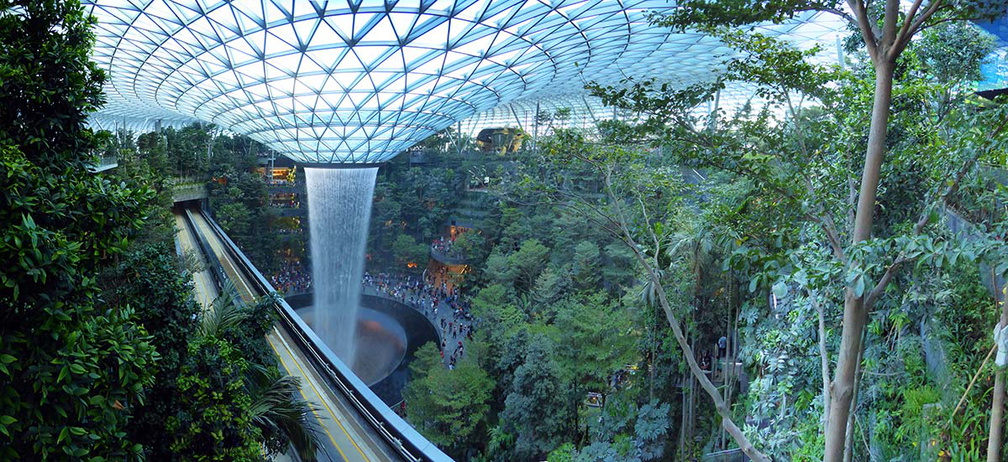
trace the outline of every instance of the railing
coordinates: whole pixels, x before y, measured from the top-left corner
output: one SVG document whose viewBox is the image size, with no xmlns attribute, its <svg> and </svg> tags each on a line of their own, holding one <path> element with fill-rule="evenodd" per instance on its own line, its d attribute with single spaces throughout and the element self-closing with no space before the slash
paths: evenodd
<svg viewBox="0 0 1008 462">
<path fill-rule="evenodd" d="M 88 166 L 88 170 L 92 173 L 96 173 L 108 170 L 114 168 L 118 166 L 118 157 L 114 155 L 110 156 L 103 156 L 99 157 L 97 162 Z"/>
<path fill-rule="evenodd" d="M 452 461 L 448 456 L 396 414 L 355 375 L 316 335 L 285 300 L 277 298 L 276 308 L 282 326 L 294 341 L 295 345 L 327 381 L 338 389 L 381 438 L 389 444 L 405 461 Z M 243 272 L 261 295 L 275 292 L 266 279 L 214 221 L 204 214 L 204 218 Z"/>
<path fill-rule="evenodd" d="M 430 253 L 431 257 L 440 262 L 449 265 L 460 265 L 465 264 L 470 260 L 466 255 L 452 256 L 446 253 L 441 252 L 431 247 Z"/>
<path fill-rule="evenodd" d="M 209 272 L 216 288 L 218 293 L 223 293 L 227 277 L 219 260 L 216 253 L 212 251 L 212 248 L 204 235 L 198 229 L 192 216 L 192 212 L 188 207 L 185 211 L 185 220 L 187 225 L 191 231 L 198 247 L 205 259 L 209 268 Z M 241 298 L 235 297 L 236 301 Z"/>
</svg>

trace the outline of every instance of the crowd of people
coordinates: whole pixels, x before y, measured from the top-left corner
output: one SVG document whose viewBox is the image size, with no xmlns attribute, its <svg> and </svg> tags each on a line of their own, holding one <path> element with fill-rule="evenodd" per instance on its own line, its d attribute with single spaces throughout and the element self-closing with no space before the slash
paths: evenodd
<svg viewBox="0 0 1008 462">
<path fill-rule="evenodd" d="M 447 271 L 443 268 L 438 272 L 425 272 L 423 276 L 365 272 L 362 283 L 364 293 L 389 297 L 424 314 L 438 330 L 442 357 L 447 367 L 452 370 L 465 353 L 465 340 L 471 340 L 473 332 L 473 318 L 471 314 L 471 301 L 468 297 L 461 295 L 455 286 L 449 282 Z M 273 286 L 277 291 L 287 294 L 297 294 L 312 291 L 312 280 L 310 272 L 297 260 L 287 260 L 278 272 L 270 277 Z"/>
<path fill-rule="evenodd" d="M 365 273 L 363 283 L 365 294 L 369 291 L 392 298 L 424 314 L 439 331 L 441 354 L 448 368 L 452 370 L 465 353 L 464 340 L 471 340 L 473 331 L 473 319 L 470 311 L 471 303 L 469 299 L 459 294 L 456 288 L 447 281 L 447 274 L 443 272 L 433 274 L 425 273 L 422 277 L 384 273 Z"/>
<path fill-rule="evenodd" d="M 283 263 L 280 271 L 270 277 L 273 287 L 278 291 L 287 294 L 293 294 L 304 293 L 310 291 L 312 286 L 312 279 L 310 274 L 303 266 L 299 260 L 288 260 Z"/>
</svg>

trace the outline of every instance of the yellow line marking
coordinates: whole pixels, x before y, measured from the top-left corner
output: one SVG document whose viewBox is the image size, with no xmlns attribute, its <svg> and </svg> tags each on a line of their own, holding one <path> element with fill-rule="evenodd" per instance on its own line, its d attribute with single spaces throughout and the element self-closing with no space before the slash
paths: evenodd
<svg viewBox="0 0 1008 462">
<path fill-rule="evenodd" d="M 324 432 L 328 435 L 330 440 L 341 456 L 342 460 L 346 461 L 347 459 L 334 437 L 325 426 L 321 416 L 316 412 L 316 408 L 312 406 L 312 412 Z M 274 351 L 280 361 L 281 365 L 288 375 L 292 375 L 290 370 L 286 363 L 280 355 L 280 354 L 273 342 L 268 340 L 269 344 Z M 301 388 L 299 388 L 299 392 L 306 401 L 310 401 Z M 304 381 L 308 382 L 308 378 L 306 376 Z M 323 401 L 320 396 L 320 401 Z"/>
<path fill-rule="evenodd" d="M 308 376 L 300 366 L 299 362 L 295 360 L 294 364 L 305 378 L 308 383 L 320 398 L 320 401 L 332 416 L 333 420 L 341 429 L 347 438 L 366 461 L 370 460 L 364 453 L 337 417 L 335 412 L 329 407 L 322 395 L 315 386 Z M 292 351 L 287 343 L 283 338 L 282 335 L 276 327 L 273 328 L 277 333 L 278 337 L 288 351 L 291 352 L 291 357 L 294 358 Z"/>
<path fill-rule="evenodd" d="M 331 415 L 334 422 L 339 426 L 346 437 L 362 456 L 365 461 L 370 461 L 337 417 L 335 412 L 329 407 L 322 395 L 315 386 L 313 382 L 300 366 L 287 342 L 283 339 L 282 335 L 276 327 L 274 327 L 279 339 L 283 344 L 292 360 L 308 384 L 320 399 L 319 400 Z M 244 287 L 246 294 L 253 298 L 252 292 L 244 278 L 238 273 L 230 256 L 221 250 L 222 245 L 219 239 L 212 233 L 208 234 L 215 236 L 211 244 L 212 250 L 218 253 L 218 257 L 223 256 L 235 277 Z M 330 432 L 322 425 L 324 431 L 328 434 L 334 445 L 344 460 L 348 460 Z M 204 231 L 208 231 L 209 225 L 204 219 L 201 214 L 197 213 L 193 216 L 199 216 L 200 226 Z M 278 359 L 280 358 L 279 352 L 271 341 L 269 342 L 272 348 L 277 355 Z M 290 375 L 290 371 L 286 366 L 281 358 L 281 363 Z M 322 423 L 320 416 L 312 410 L 318 420 Z M 301 390 L 302 397 L 307 398 Z M 216 249 L 213 243 L 217 243 Z"/>
</svg>

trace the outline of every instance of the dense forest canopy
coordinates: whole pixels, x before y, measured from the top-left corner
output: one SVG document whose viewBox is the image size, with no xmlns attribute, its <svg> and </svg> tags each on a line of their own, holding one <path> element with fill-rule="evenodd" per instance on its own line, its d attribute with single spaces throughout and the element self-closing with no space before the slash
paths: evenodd
<svg viewBox="0 0 1008 462">
<path fill-rule="evenodd" d="M 963 19 L 1005 11 L 1000 2 L 851 2 L 847 11 L 838 2 L 686 0 L 673 16 L 653 17 L 654 27 L 691 28 L 715 35 L 737 53 L 723 58 L 724 75 L 687 88 L 663 84 L 660 76 L 610 88 L 589 83 L 588 90 L 627 116 L 589 129 L 562 128 L 569 111 L 540 115 L 519 148 L 480 150 L 466 135 L 447 130 L 419 144 L 420 162 L 407 153 L 381 166 L 375 191 L 367 263 L 370 272 L 417 277 L 439 264 L 429 257 L 449 232 L 453 248 L 440 257 L 463 262 L 451 281 L 471 308 L 476 329 L 457 367 L 448 369 L 435 344 L 419 349 L 405 393 L 407 419 L 428 438 L 459 460 L 692 460 L 713 452 L 739 450 L 758 460 L 1002 460 L 1006 369 L 991 332 L 1008 324 L 1008 308 L 997 300 L 1008 274 L 1005 221 L 1008 111 L 1003 100 L 983 100 L 971 92 L 980 64 L 995 44 Z M 309 257 L 299 222 L 271 207 L 270 186 L 256 170 L 266 147 L 205 124 L 147 133 L 97 133 L 87 128 L 87 115 L 100 106 L 103 73 L 89 62 L 91 22 L 77 2 L 8 2 L 0 5 L 0 152 L 2 156 L 0 234 L 0 454 L 0 459 L 131 460 L 263 460 L 294 446 L 309 460 L 316 444 L 294 381 L 279 372 L 264 339 L 273 322 L 269 300 L 246 307 L 224 297 L 209 310 L 199 307 L 190 292 L 193 263 L 173 255 L 172 191 L 189 183 L 206 189 L 212 213 L 265 274 Z M 782 19 L 805 11 L 835 12 L 851 22 L 844 67 L 814 64 L 815 49 L 803 51 L 743 26 Z M 715 106 L 720 89 L 748 81 L 758 98 L 735 107 Z M 88 172 L 96 157 L 115 153 L 120 166 L 102 175 Z"/>
<path fill-rule="evenodd" d="M 520 168 L 502 175 L 494 190 L 500 201 L 482 233 L 490 252 L 476 262 L 467 282 L 480 323 L 475 361 L 496 382 L 483 428 L 486 436 L 458 438 L 448 447 L 456 454 L 499 460 L 544 457 L 559 460 L 690 458 L 719 448 L 742 447 L 755 458 L 817 461 L 827 457 L 823 428 L 835 399 L 835 367 L 842 351 L 843 305 L 850 294 L 868 303 L 857 358 L 840 457 L 889 460 L 971 460 L 1004 450 L 987 432 L 1003 416 L 991 402 L 1001 370 L 990 362 L 991 333 L 1003 311 L 993 296 L 1003 278 L 1000 169 L 1006 164 L 1003 105 L 971 96 L 971 83 L 993 43 L 969 24 L 950 22 L 927 28 L 895 59 L 892 99 L 870 238 L 853 240 L 877 71 L 862 41 L 848 40 L 846 69 L 811 64 L 810 55 L 763 35 L 711 29 L 744 57 L 727 62 L 723 80 L 683 89 L 644 80 L 631 89 L 589 86 L 599 97 L 635 115 L 627 120 L 600 124 L 597 131 L 557 130 L 513 158 Z M 765 105 L 722 108 L 701 116 L 694 109 L 732 80 L 754 82 Z M 707 350 L 718 356 L 721 336 L 743 369 L 715 365 L 724 375 L 708 372 Z M 462 390 L 459 385 L 427 376 L 413 387 Z M 438 418 L 426 417 L 416 424 L 436 433 Z M 465 394 L 475 409 L 484 409 L 483 394 Z M 605 396 L 601 410 L 588 404 L 595 393 Z M 535 370 L 537 387 L 527 389 L 525 379 Z M 650 441 L 638 432 L 637 424 L 651 429 Z M 963 216 L 970 220 L 968 236 L 961 234 Z"/>
</svg>

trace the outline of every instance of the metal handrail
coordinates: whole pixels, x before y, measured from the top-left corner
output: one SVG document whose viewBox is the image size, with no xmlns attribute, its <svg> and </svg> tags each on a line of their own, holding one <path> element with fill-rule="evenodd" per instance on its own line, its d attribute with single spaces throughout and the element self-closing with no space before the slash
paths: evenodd
<svg viewBox="0 0 1008 462">
<path fill-rule="evenodd" d="M 416 462 L 424 460 L 431 461 L 452 461 L 452 459 L 396 414 L 355 375 L 316 335 L 284 299 L 278 297 L 275 308 L 280 316 L 281 325 L 294 340 L 297 347 L 314 363 L 317 371 L 337 387 L 358 412 L 372 427 L 404 460 Z M 277 292 L 212 218 L 203 213 L 207 222 L 245 274 L 261 294 L 269 294 Z"/>
</svg>

